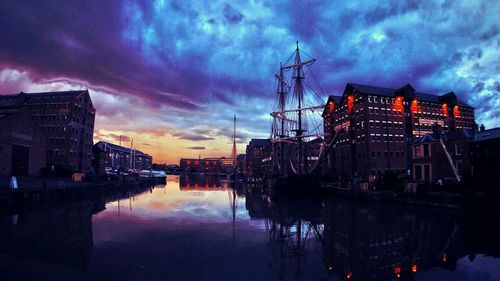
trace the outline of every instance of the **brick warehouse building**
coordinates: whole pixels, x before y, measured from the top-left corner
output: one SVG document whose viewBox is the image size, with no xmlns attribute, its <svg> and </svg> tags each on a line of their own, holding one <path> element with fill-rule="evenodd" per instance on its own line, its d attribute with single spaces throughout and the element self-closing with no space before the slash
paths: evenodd
<svg viewBox="0 0 500 281">
<path fill-rule="evenodd" d="M 189 173 L 216 173 L 221 172 L 222 165 L 221 158 L 203 158 L 205 159 L 197 158 L 181 158 L 179 166 L 181 171 Z"/>
<path fill-rule="evenodd" d="M 43 93 L 21 93 L 13 95 L 6 95 L 0 96 L 0 108 L 15 108 L 26 107 L 40 130 L 46 135 L 46 168 L 52 171 L 61 172 L 87 172 L 91 171 L 92 150 L 95 115 L 95 111 L 88 90 L 79 90 L 77 91 L 47 92 Z"/>
<path fill-rule="evenodd" d="M 94 145 L 93 149 L 95 164 L 95 172 L 102 175 L 106 169 L 122 171 L 133 170 L 145 170 L 150 169 L 153 159 L 151 156 L 141 151 L 103 141 L 99 141 Z"/>
<path fill-rule="evenodd" d="M 326 137 L 331 138 L 338 133 L 337 148 L 333 150 L 329 156 L 329 164 L 328 168 L 334 175 L 346 177 L 358 176 L 364 178 L 382 174 L 387 171 L 406 174 L 411 171 L 411 145 L 416 138 L 431 133 L 433 125 L 437 124 L 443 132 L 458 129 L 474 130 L 475 124 L 473 108 L 465 103 L 457 99 L 456 95 L 452 92 L 442 95 L 435 95 L 416 92 L 412 86 L 408 84 L 398 89 L 378 87 L 358 84 L 348 83 L 340 99 L 331 96 L 327 102 L 326 109 L 323 115 Z"/>
<path fill-rule="evenodd" d="M 25 107 L 9 109 L 8 108 L 0 109 L 0 160 L 0 177 L 5 176 L 24 176 L 29 175 L 37 177 L 45 166 L 46 158 L 46 136 L 41 132 L 36 123 L 32 120 L 31 116 Z"/>
</svg>

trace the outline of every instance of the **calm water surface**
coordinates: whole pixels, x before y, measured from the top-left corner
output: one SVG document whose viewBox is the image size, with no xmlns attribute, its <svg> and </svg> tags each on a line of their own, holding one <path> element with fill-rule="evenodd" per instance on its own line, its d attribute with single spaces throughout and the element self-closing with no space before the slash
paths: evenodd
<svg viewBox="0 0 500 281">
<path fill-rule="evenodd" d="M 67 204 L 1 215 L 0 220 L 0 280 L 435 280 L 500 280 L 500 273 L 498 216 L 466 215 L 440 210 L 428 210 L 336 200 L 324 200 L 313 198 L 278 200 L 262 194 L 259 188 L 244 186 L 235 189 L 228 187 L 226 182 L 208 178 L 189 178 L 169 177 L 168 184 L 132 193 L 118 194 L 113 198 Z"/>
</svg>

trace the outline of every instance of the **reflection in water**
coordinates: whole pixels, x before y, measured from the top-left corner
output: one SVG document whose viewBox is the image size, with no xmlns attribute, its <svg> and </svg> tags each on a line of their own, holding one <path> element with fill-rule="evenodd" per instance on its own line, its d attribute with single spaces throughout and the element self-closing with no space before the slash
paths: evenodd
<svg viewBox="0 0 500 281">
<path fill-rule="evenodd" d="M 498 257 L 500 253 L 498 249 L 499 243 L 492 233 L 500 234 L 497 228 L 492 230 L 487 227 L 487 220 L 466 218 L 440 210 L 430 211 L 361 203 L 348 201 L 304 199 L 298 200 L 275 200 L 264 194 L 258 193 L 247 194 L 246 205 L 252 218 L 267 219 L 267 229 L 276 272 L 279 280 L 283 280 L 285 275 L 293 272 L 296 277 L 302 277 L 307 256 L 316 254 L 318 245 L 325 271 L 330 276 L 334 275 L 347 280 L 391 280 L 395 279 L 414 280 L 417 272 L 437 268 L 455 270 L 459 259 L 466 256 L 472 261 L 478 252 Z M 500 274 L 500 261 L 496 260 L 498 268 L 493 274 Z M 498 280 L 500 276 L 496 275 L 490 280 Z"/>
<path fill-rule="evenodd" d="M 499 230 L 487 226 L 496 215 L 460 214 L 439 210 L 425 210 L 319 198 L 281 199 L 272 198 L 254 188 L 244 187 L 231 188 L 231 182 L 200 176 L 185 178 L 170 178 L 165 186 L 88 201 L 58 205 L 31 211 L 21 211 L 0 217 L 0 272 L 10 280 L 37 279 L 66 280 L 70 279 L 89 280 L 334 280 L 494 280 L 498 280 L 500 247 L 498 242 Z"/>
<path fill-rule="evenodd" d="M 204 190 L 208 191 L 210 190 L 227 189 L 228 185 L 227 181 L 223 180 L 226 178 L 206 175 L 200 174 L 202 175 L 193 175 L 183 176 L 179 177 L 179 184 L 181 190 Z"/>
<path fill-rule="evenodd" d="M 93 247 L 92 232 L 92 215 L 97 206 L 89 202 L 70 204 L 27 213 L 11 215 L 16 220 L 11 220 L 9 216 L 0 218 L 0 253 L 21 259 L 33 259 L 46 261 L 50 263 L 59 264 L 76 268 L 85 268 L 88 262 Z"/>
</svg>

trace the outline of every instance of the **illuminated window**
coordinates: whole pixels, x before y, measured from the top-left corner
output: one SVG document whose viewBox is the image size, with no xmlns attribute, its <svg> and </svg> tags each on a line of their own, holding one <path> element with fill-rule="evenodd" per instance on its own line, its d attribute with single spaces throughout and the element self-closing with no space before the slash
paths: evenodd
<svg viewBox="0 0 500 281">
<path fill-rule="evenodd" d="M 443 105 L 442 103 L 442 112 L 443 112 L 442 114 L 446 117 L 448 117 L 448 106 L 445 102 Z"/>
<path fill-rule="evenodd" d="M 395 99 L 394 106 L 392 107 L 396 110 L 401 111 L 404 109 L 403 106 L 403 97 L 399 96 L 398 95 Z"/>
<path fill-rule="evenodd" d="M 453 109 L 453 113 L 455 118 L 458 118 L 460 115 L 460 110 L 458 106 L 459 105 L 455 105 Z"/>
<path fill-rule="evenodd" d="M 351 113 L 352 113 L 352 112 L 354 105 L 354 96 L 350 95 L 349 95 L 347 99 L 348 112 Z"/>
<path fill-rule="evenodd" d="M 330 101 L 328 107 L 329 105 L 329 111 L 331 114 L 334 110 L 334 102 L 332 101 Z"/>
<path fill-rule="evenodd" d="M 414 114 L 415 113 L 418 111 L 418 102 L 415 98 L 412 102 L 411 106 L 411 110 Z"/>
</svg>

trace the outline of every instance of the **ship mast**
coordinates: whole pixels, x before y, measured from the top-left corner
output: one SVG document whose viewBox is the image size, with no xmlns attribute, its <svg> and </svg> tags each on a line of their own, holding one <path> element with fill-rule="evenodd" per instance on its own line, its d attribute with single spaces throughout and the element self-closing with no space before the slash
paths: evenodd
<svg viewBox="0 0 500 281">
<path fill-rule="evenodd" d="M 286 92 L 285 89 L 284 72 L 282 62 L 280 62 L 280 76 L 279 74 L 280 85 L 278 95 L 279 93 L 279 103 L 281 112 L 284 114 L 285 108 L 285 96 Z M 284 142 L 280 142 L 280 166 L 283 171 L 284 169 Z M 282 117 L 281 122 L 280 138 L 284 138 L 285 136 L 285 121 Z"/>
<path fill-rule="evenodd" d="M 294 91 L 296 95 L 298 102 L 298 127 L 295 131 L 298 143 L 298 174 L 302 174 L 302 161 L 303 163 L 302 154 L 302 150 L 303 142 L 301 137 L 303 132 L 305 132 L 302 127 L 302 109 L 301 111 L 303 96 L 303 86 L 302 81 L 304 78 L 302 68 L 302 64 L 300 54 L 299 43 L 297 40 L 297 44 L 295 58 L 295 69 L 293 77 L 292 77 L 295 81 L 295 87 Z"/>
<path fill-rule="evenodd" d="M 303 81 L 305 78 L 303 67 L 313 64 L 316 60 L 313 58 L 303 61 L 300 52 L 299 43 L 297 40 L 296 48 L 294 54 L 294 60 L 288 65 L 284 65 L 280 62 L 280 73 L 275 75 L 279 83 L 277 88 L 278 100 L 278 111 L 270 113 L 274 120 L 272 134 L 275 139 L 274 142 L 280 142 L 279 149 L 281 153 L 278 162 L 280 167 L 281 173 L 286 173 L 285 164 L 285 143 L 294 143 L 298 145 L 298 166 L 296 170 L 290 161 L 292 171 L 297 174 L 303 174 L 307 172 L 305 168 L 305 155 L 303 150 L 304 142 L 303 138 L 319 135 L 318 134 L 310 135 L 303 134 L 308 130 L 303 124 L 304 112 L 309 111 L 313 111 L 324 108 L 324 105 L 314 106 L 304 106 L 304 86 Z M 294 98 L 297 102 L 297 108 L 286 109 L 286 96 L 289 86 L 286 81 L 285 74 L 288 70 L 292 72 Z M 290 123 L 296 136 L 287 136 L 287 126 L 285 122 Z M 295 114 L 296 111 L 297 115 L 290 116 L 290 114 Z M 279 123 L 275 122 L 279 119 Z"/>
<path fill-rule="evenodd" d="M 232 166 L 233 172 L 232 170 L 233 174 L 236 170 L 237 162 L 236 164 L 237 154 L 236 137 L 236 116 L 234 113 L 233 126 L 233 142 L 232 153 L 231 157 L 233 158 L 233 168 Z"/>
</svg>

